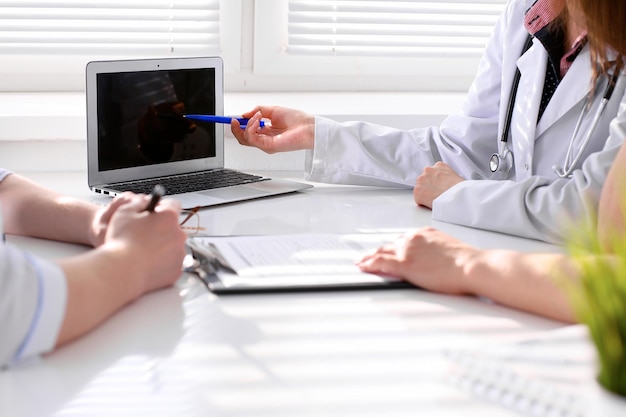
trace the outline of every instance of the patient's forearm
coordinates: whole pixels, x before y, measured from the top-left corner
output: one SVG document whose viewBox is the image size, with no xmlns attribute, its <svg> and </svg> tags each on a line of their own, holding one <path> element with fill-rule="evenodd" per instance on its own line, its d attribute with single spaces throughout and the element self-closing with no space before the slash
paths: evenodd
<svg viewBox="0 0 626 417">
<path fill-rule="evenodd" d="M 98 208 L 94 205 L 71 197 L 63 196 L 41 186 L 19 175 L 13 174 L 0 183 L 1 190 L 0 197 L 2 208 L 3 221 L 6 233 L 36 237 L 85 244 L 92 244 L 89 233 L 93 219 Z"/>
<path fill-rule="evenodd" d="M 122 249 L 112 249 L 105 246 L 71 258 L 61 259 L 59 263 L 67 276 L 68 296 L 65 315 L 57 342 L 57 347 L 86 333 L 97 326 L 127 303 L 140 296 L 143 291 L 140 286 L 142 273 L 141 269 L 133 269 L 134 265 Z"/>
<path fill-rule="evenodd" d="M 575 281 L 577 275 L 571 261 L 567 256 L 559 254 L 529 254 L 503 250 L 487 250 L 479 252 L 466 268 L 465 279 L 467 288 L 471 293 L 489 298 L 501 304 L 566 322 L 575 322 L 576 319 L 564 286 Z"/>
</svg>

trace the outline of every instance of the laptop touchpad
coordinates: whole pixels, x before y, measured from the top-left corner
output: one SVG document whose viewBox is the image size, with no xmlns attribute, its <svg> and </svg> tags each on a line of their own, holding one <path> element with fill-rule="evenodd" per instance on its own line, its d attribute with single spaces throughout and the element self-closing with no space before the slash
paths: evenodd
<svg viewBox="0 0 626 417">
<path fill-rule="evenodd" d="M 240 198 L 248 196 L 257 196 L 266 195 L 267 191 L 253 189 L 248 187 L 239 186 L 235 187 L 229 187 L 223 188 L 204 191 L 197 193 L 211 197 L 225 199 L 227 200 Z"/>
</svg>

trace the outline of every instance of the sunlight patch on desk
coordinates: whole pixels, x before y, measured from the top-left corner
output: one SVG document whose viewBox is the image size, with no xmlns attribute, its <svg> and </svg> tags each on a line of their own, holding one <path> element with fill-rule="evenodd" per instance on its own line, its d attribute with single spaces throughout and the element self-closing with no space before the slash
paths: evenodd
<svg viewBox="0 0 626 417">
<path fill-rule="evenodd" d="M 277 360 L 272 369 L 279 377 L 287 379 L 293 383 L 326 383 L 327 381 L 342 382 L 375 380 L 381 382 L 402 380 L 415 382 L 432 378 L 439 379 L 445 371 L 447 363 L 440 354 L 427 354 L 425 355 L 415 355 L 381 356 L 370 362 L 367 367 L 362 366 L 362 362 L 356 358 L 309 358 L 302 360 L 285 361 Z"/>
<path fill-rule="evenodd" d="M 424 415 L 433 416 L 439 399 L 467 401 L 462 395 L 453 395 L 448 387 L 443 384 L 421 383 L 394 383 L 387 385 L 383 391 L 379 384 L 363 382 L 355 384 L 338 384 L 330 383 L 306 386 L 299 390 L 258 388 L 250 387 L 232 392 L 218 390 L 219 394 L 212 398 L 220 408 L 236 415 L 291 415 L 295 416 L 318 415 L 337 415 L 346 416 L 399 415 L 391 412 L 397 408 L 407 410 L 406 406 L 420 400 L 422 405 L 421 410 L 412 410 L 410 415 Z"/>
<path fill-rule="evenodd" d="M 239 352 L 231 346 L 227 344 L 207 344 L 185 343 L 181 343 L 176 349 L 174 353 L 177 358 L 190 361 L 198 360 L 199 361 L 230 361 L 239 358 Z"/>
<path fill-rule="evenodd" d="M 397 356 L 430 355 L 439 353 L 443 347 L 465 345 L 463 337 L 453 336 L 445 334 L 420 335 L 412 337 L 387 335 L 385 339 L 373 332 L 369 337 L 358 336 L 354 337 L 349 336 L 333 337 L 332 342 L 327 338 L 319 337 L 301 338 L 294 340 L 275 339 L 276 341 L 253 344 L 245 348 L 249 354 L 259 358 L 313 358 L 321 356 L 335 358 L 341 357 L 345 359 L 359 355 L 374 355 L 382 357 L 386 355 Z"/>
<path fill-rule="evenodd" d="M 357 230 L 358 233 L 371 234 L 396 234 L 399 236 L 403 235 L 407 232 L 407 228 L 400 228 L 402 227 L 394 228 L 385 227 L 375 228 L 370 228 L 358 227 Z"/>
<path fill-rule="evenodd" d="M 133 416 L 138 415 L 163 416 L 180 415 L 193 416 L 194 410 L 191 393 L 183 384 L 178 384 L 176 379 L 169 375 L 166 379 L 158 368 L 159 364 L 152 359 L 141 356 L 129 356 L 112 365 L 95 378 L 60 411 L 54 416 L 78 416 L 95 415 L 108 416 L 112 415 L 121 416 Z"/>
<path fill-rule="evenodd" d="M 361 334 L 369 334 L 388 335 L 409 330 L 418 330 L 422 332 L 442 333 L 447 332 L 465 332 L 490 333 L 504 335 L 508 334 L 513 335 L 519 334 L 516 328 L 511 328 L 512 321 L 504 318 L 492 318 L 486 319 L 479 316 L 473 317 L 452 315 L 445 316 L 430 316 L 427 321 L 417 315 L 411 316 L 376 318 L 372 317 L 368 318 L 361 315 L 345 316 L 335 319 L 331 316 L 322 322 L 317 318 L 313 317 L 307 322 L 306 317 L 296 321 L 273 321 L 268 323 L 263 322 L 258 325 L 264 334 L 277 337 L 281 336 L 294 335 L 302 336 L 315 335 L 330 337 L 336 335 Z"/>
<path fill-rule="evenodd" d="M 274 319 L 282 321 L 288 321 L 294 318 L 301 318 L 307 316 L 317 317 L 321 313 L 328 317 L 359 316 L 370 313 L 378 315 L 382 313 L 399 314 L 412 314 L 424 317 L 432 315 L 449 314 L 457 314 L 446 305 L 434 303 L 420 303 L 400 295 L 414 290 L 400 290 L 400 291 L 387 294 L 376 291 L 375 296 L 370 292 L 351 292 L 346 294 L 338 292 L 319 293 L 316 297 L 312 297 L 308 294 L 304 296 L 295 293 L 288 296 L 274 296 L 250 297 L 235 299 L 223 306 L 223 312 L 243 318 L 253 318 Z M 268 302 L 268 298 L 273 299 L 274 302 Z"/>
<path fill-rule="evenodd" d="M 391 317 L 389 318 L 371 318 L 353 316 L 353 318 L 347 317 L 342 317 L 341 320 L 334 320 L 330 318 L 323 322 L 311 317 L 311 320 L 302 319 L 297 322 L 281 322 L 262 323 L 260 327 L 265 334 L 276 336 L 287 335 L 315 335 L 326 336 L 356 334 L 369 334 L 388 335 L 400 332 L 406 330 L 408 323 L 403 319 Z"/>
</svg>

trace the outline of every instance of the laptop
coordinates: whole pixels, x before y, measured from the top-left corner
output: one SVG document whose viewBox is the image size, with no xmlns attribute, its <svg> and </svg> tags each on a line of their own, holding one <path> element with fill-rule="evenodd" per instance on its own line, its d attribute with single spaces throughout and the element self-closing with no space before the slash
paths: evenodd
<svg viewBox="0 0 626 417">
<path fill-rule="evenodd" d="M 95 193 L 112 197 L 125 191 L 148 194 L 156 184 L 164 185 L 168 196 L 179 200 L 184 209 L 217 205 L 300 191 L 312 187 L 307 184 L 255 175 L 224 168 L 224 125 L 184 118 L 185 114 L 223 115 L 223 63 L 220 57 L 96 61 L 86 64 L 86 96 L 88 167 L 88 185 Z"/>
</svg>

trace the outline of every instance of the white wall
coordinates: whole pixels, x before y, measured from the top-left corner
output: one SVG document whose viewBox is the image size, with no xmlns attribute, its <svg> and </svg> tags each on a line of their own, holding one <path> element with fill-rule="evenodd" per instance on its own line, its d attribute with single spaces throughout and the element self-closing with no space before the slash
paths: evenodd
<svg viewBox="0 0 626 417">
<path fill-rule="evenodd" d="M 85 118 L 84 97 L 83 93 L 0 93 L 0 166 L 16 171 L 67 171 L 86 170 Z M 464 95 L 452 93 L 300 93 L 228 93 L 225 98 L 225 114 L 234 115 L 248 110 L 259 104 L 288 106 L 340 121 L 361 120 L 407 129 L 439 124 L 447 114 L 459 109 Z M 303 151 L 274 155 L 267 155 L 256 149 L 239 146 L 226 128 L 225 162 L 228 167 L 245 170 L 301 170 L 303 166 Z"/>
</svg>

